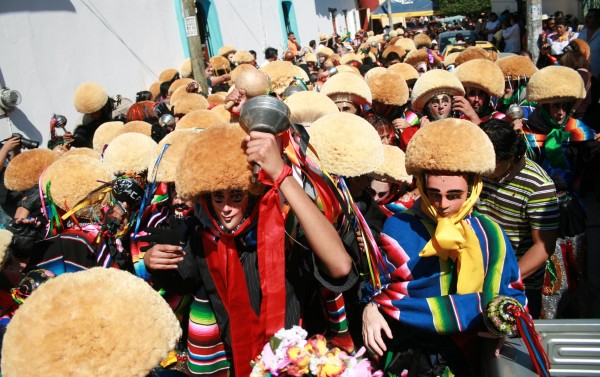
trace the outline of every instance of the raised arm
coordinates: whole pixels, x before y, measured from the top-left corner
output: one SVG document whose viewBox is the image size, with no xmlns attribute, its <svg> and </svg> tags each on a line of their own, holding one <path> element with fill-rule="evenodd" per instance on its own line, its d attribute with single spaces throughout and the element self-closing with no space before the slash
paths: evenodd
<svg viewBox="0 0 600 377">
<path fill-rule="evenodd" d="M 293 177 L 289 175 L 280 182 L 279 189 L 292 209 L 304 231 L 306 237 L 313 251 L 320 262 L 321 269 L 334 279 L 343 278 L 350 273 L 352 266 L 352 261 L 345 249 L 337 232 Z M 285 168 L 275 137 L 271 134 L 253 131 L 247 138 L 247 147 L 246 151 L 248 162 L 260 165 L 263 171 L 275 182 L 280 176 Z"/>
</svg>

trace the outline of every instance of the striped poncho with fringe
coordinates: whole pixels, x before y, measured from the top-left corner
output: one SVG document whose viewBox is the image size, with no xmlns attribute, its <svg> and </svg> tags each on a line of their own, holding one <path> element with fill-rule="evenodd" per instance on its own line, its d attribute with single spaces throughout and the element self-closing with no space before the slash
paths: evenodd
<svg viewBox="0 0 600 377">
<path fill-rule="evenodd" d="M 416 203 L 412 210 L 389 217 L 384 226 L 380 241 L 386 271 L 381 272 L 382 290 L 374 293 L 372 286 L 367 285 L 365 292 L 370 301 L 375 301 L 379 306 L 381 311 L 405 325 L 439 334 L 452 334 L 475 329 L 482 323 L 482 314 L 488 301 L 498 295 L 510 296 L 515 298 L 525 306 L 526 302 L 518 266 L 511 244 L 501 228 L 487 217 L 475 212 L 466 218 L 467 223 L 472 227 L 479 240 L 482 251 L 485 275 L 483 292 L 464 294 L 455 294 L 457 273 L 455 263 L 449 259 L 443 260 L 437 257 L 420 257 L 419 254 L 429 240 L 436 224 L 419 211 L 420 204 Z"/>
</svg>

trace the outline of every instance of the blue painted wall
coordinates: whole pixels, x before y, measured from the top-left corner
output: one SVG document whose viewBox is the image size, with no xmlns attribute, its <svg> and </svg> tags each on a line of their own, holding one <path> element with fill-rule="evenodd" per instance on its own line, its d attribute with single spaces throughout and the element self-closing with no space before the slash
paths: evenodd
<svg viewBox="0 0 600 377">
<path fill-rule="evenodd" d="M 288 10 L 287 11 L 289 24 L 289 31 L 294 32 L 297 39 L 298 44 L 302 45 L 298 31 L 296 20 L 294 5 L 292 0 L 279 0 L 279 12 L 281 28 L 282 28 L 283 38 L 287 48 L 287 39 L 288 27 L 286 24 L 284 9 Z"/>
<path fill-rule="evenodd" d="M 217 9 L 214 0 L 200 0 L 196 2 L 197 6 L 201 6 L 206 16 L 206 25 L 207 33 L 209 34 L 207 39 L 209 55 L 212 56 L 216 55 L 219 49 L 223 44 L 223 42 Z"/>
</svg>

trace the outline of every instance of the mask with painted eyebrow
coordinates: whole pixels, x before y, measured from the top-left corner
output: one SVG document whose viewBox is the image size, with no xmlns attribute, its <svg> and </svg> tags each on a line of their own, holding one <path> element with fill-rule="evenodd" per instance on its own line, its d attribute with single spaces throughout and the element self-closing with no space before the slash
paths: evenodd
<svg viewBox="0 0 600 377">
<path fill-rule="evenodd" d="M 438 106 L 441 104 L 450 104 L 451 102 L 451 98 L 447 95 L 441 95 L 433 97 L 430 101 L 430 105 L 433 106 Z"/>
</svg>

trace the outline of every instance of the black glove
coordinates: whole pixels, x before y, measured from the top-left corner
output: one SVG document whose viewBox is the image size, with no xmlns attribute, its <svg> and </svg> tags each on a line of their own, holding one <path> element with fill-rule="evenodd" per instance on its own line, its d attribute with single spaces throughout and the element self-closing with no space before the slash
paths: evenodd
<svg viewBox="0 0 600 377">
<path fill-rule="evenodd" d="M 149 249 L 155 244 L 165 244 L 179 246 L 183 246 L 183 241 L 182 234 L 180 229 L 173 229 L 163 228 L 149 227 L 142 230 L 149 234 L 142 236 L 137 239 L 140 241 L 147 242 L 151 244 L 140 248 L 141 252 L 145 252 Z"/>
<path fill-rule="evenodd" d="M 11 248 L 15 256 L 21 258 L 29 258 L 36 243 L 42 240 L 44 236 L 43 231 L 44 233 L 45 227 L 43 226 L 38 226 L 34 223 L 27 224 L 23 223 L 17 223 L 13 219 L 7 229 L 13 233 L 13 240 L 11 246 Z"/>
<path fill-rule="evenodd" d="M 173 109 L 169 109 L 166 103 L 162 102 L 161 102 L 154 107 L 154 112 L 157 118 L 160 119 L 162 115 L 167 114 L 173 115 L 174 117 Z"/>
<path fill-rule="evenodd" d="M 161 126 L 157 124 L 153 124 L 151 130 L 151 136 L 154 141 L 158 143 L 169 133 L 169 130 L 165 127 L 161 127 Z"/>
<path fill-rule="evenodd" d="M 118 232 L 120 227 L 120 223 L 119 219 L 109 215 L 107 215 L 104 222 L 101 227 L 101 230 L 107 233 L 111 236 L 115 236 Z"/>
<path fill-rule="evenodd" d="M 41 203 L 38 186 L 37 185 L 30 189 L 22 192 L 23 198 L 18 202 L 18 206 L 23 207 L 31 213 L 36 212 L 41 209 Z"/>
</svg>

